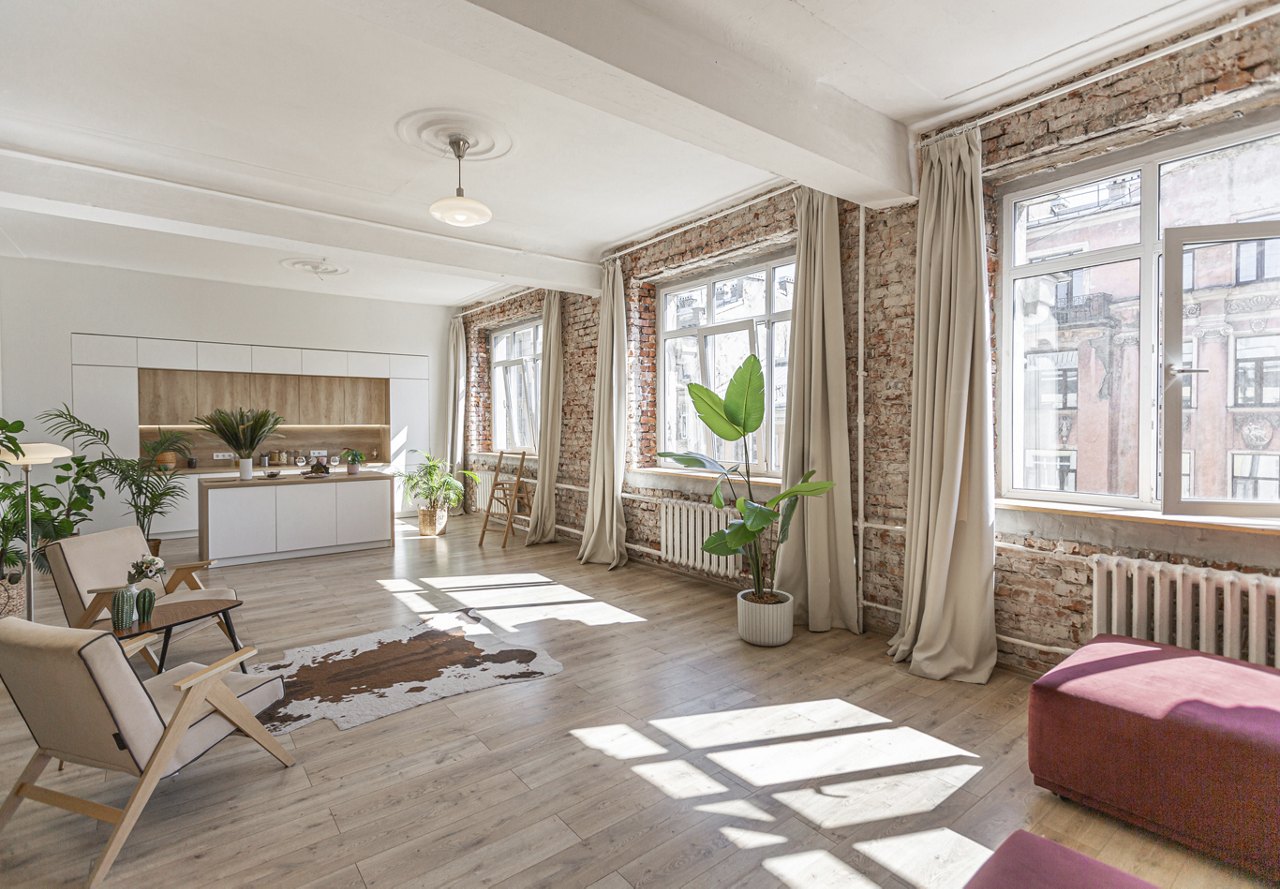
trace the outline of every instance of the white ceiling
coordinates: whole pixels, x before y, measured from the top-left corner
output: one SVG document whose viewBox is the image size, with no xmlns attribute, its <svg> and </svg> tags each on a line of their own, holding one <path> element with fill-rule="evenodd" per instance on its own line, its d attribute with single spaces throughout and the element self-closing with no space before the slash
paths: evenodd
<svg viewBox="0 0 1280 889">
<path fill-rule="evenodd" d="M 1046 0 L 985 0 L 980 4 L 928 0 L 891 4 L 869 0 L 274 0 L 71 2 L 0 0 L 0 253 L 272 286 L 449 305 L 530 285 L 595 290 L 599 255 L 610 246 L 788 178 L 855 199 L 885 202 L 909 196 L 906 125 L 1032 89 L 1100 57 L 1110 56 L 1222 9 L 1223 3 L 1077 0 L 1068 17 Z M 423 108 L 458 109 L 496 122 L 514 141 L 508 155 L 463 166 L 466 192 L 494 208 L 492 224 L 462 231 L 433 221 L 425 208 L 454 187 L 454 161 L 406 145 L 395 132 L 400 117 Z M 280 258 L 325 256 L 351 271 L 323 282 L 279 267 Z"/>
</svg>

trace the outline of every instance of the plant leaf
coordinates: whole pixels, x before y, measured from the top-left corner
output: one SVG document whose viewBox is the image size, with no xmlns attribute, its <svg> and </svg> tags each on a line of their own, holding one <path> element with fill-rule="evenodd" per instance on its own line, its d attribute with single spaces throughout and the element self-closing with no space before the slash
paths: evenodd
<svg viewBox="0 0 1280 889">
<path fill-rule="evenodd" d="M 665 452 L 659 452 L 658 456 L 672 460 L 687 468 L 704 469 L 716 472 L 721 475 L 728 475 L 728 470 L 721 464 L 712 458 L 702 454 L 693 452 Z"/>
<path fill-rule="evenodd" d="M 781 503 L 790 497 L 803 496 L 818 496 L 825 493 L 834 487 L 834 482 L 824 481 L 811 481 L 814 471 L 810 470 L 804 474 L 801 481 L 770 499 L 767 504 L 771 508 L 775 508 Z"/>
<path fill-rule="evenodd" d="M 718 437 L 726 441 L 737 441 L 745 436 L 745 431 L 728 417 L 724 400 L 707 387 L 694 383 L 688 383 L 688 390 L 700 420 Z"/>
<path fill-rule="evenodd" d="M 743 517 L 743 521 L 750 531 L 759 533 L 781 517 L 779 513 L 767 507 L 749 500 L 739 500 L 739 510 Z"/>
<path fill-rule="evenodd" d="M 721 487 L 723 479 L 717 481 L 711 496 L 711 502 L 714 507 L 718 509 L 724 509 L 725 503 Z"/>
<path fill-rule="evenodd" d="M 737 554 L 747 545 L 754 541 L 758 536 L 758 532 L 751 531 L 742 520 L 734 520 L 724 529 L 713 533 L 702 544 L 702 550 L 714 555 L 729 556 Z"/>
<path fill-rule="evenodd" d="M 759 429 L 765 416 L 764 377 L 760 361 L 755 355 L 748 355 L 741 365 L 734 373 L 728 385 L 724 401 L 726 417 L 747 435 Z"/>
<path fill-rule="evenodd" d="M 790 527 L 800 501 L 798 496 L 788 499 L 784 504 L 781 511 L 782 516 L 776 546 L 778 549 L 788 540 Z"/>
</svg>

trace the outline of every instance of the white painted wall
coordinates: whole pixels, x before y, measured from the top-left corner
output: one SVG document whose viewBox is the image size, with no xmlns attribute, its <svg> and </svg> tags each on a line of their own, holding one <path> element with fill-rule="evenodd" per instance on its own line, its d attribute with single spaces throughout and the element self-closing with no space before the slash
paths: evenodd
<svg viewBox="0 0 1280 889">
<path fill-rule="evenodd" d="M 0 400 L 5 418 L 27 421 L 26 441 L 42 440 L 45 433 L 35 418 L 42 410 L 72 401 L 72 332 L 240 343 L 324 350 L 346 350 L 430 355 L 430 450 L 440 453 L 446 449 L 447 341 L 452 308 L 275 289 L 51 261 L 0 258 Z"/>
</svg>

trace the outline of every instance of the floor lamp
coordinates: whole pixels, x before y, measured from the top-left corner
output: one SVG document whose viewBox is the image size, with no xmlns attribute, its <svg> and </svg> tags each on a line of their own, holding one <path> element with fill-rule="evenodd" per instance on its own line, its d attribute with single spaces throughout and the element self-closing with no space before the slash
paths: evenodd
<svg viewBox="0 0 1280 889">
<path fill-rule="evenodd" d="M 26 494 L 26 535 L 27 549 L 25 618 L 29 621 L 34 621 L 34 542 L 32 538 L 32 510 L 30 472 L 33 465 L 48 465 L 58 460 L 72 456 L 72 451 L 60 445 L 49 443 L 22 443 L 22 455 L 17 455 L 5 450 L 0 450 L 0 462 L 21 466 L 23 470 Z"/>
</svg>

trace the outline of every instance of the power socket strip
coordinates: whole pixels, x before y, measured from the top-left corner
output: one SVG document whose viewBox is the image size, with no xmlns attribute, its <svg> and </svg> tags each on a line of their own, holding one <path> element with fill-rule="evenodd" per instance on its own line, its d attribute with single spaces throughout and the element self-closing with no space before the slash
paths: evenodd
<svg viewBox="0 0 1280 889">
<path fill-rule="evenodd" d="M 235 454 L 232 452 L 213 452 L 213 460 L 228 460 L 235 459 Z"/>
<path fill-rule="evenodd" d="M 326 450 L 310 450 L 310 457 L 328 457 L 328 451 Z"/>
</svg>

